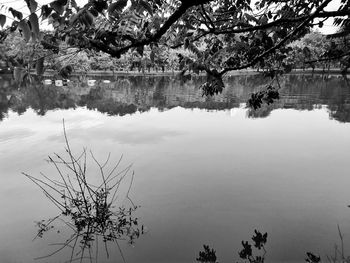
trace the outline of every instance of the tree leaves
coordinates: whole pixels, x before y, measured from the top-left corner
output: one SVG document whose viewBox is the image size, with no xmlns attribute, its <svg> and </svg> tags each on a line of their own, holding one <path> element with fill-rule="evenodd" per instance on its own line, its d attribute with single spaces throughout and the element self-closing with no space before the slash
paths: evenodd
<svg viewBox="0 0 350 263">
<path fill-rule="evenodd" d="M 49 15 L 50 15 L 53 10 L 52 8 L 47 5 L 43 5 L 41 9 L 41 14 L 42 20 L 43 20 L 47 19 Z"/>
<path fill-rule="evenodd" d="M 274 86 L 269 85 L 266 90 L 260 91 L 256 93 L 251 94 L 251 98 L 247 101 L 247 105 L 249 108 L 253 108 L 255 110 L 261 107 L 264 102 L 268 104 L 268 105 L 273 103 L 275 99 L 276 100 L 279 99 L 279 94 L 278 90 L 273 87 Z"/>
<path fill-rule="evenodd" d="M 247 13 L 246 12 L 245 16 L 248 21 L 252 21 L 257 23 L 258 21 L 258 19 L 254 16 L 251 15 Z"/>
<path fill-rule="evenodd" d="M 10 6 L 9 10 L 14 18 L 17 18 L 18 20 L 22 20 L 23 16 L 24 15 L 20 12 L 16 10 L 11 7 Z"/>
<path fill-rule="evenodd" d="M 34 13 L 37 9 L 38 3 L 34 0 L 25 0 L 26 3 L 31 13 Z"/>
<path fill-rule="evenodd" d="M 36 14 L 34 13 L 33 13 L 29 16 L 29 20 L 23 19 L 18 23 L 18 27 L 22 32 L 22 34 L 24 38 L 27 42 L 32 38 L 33 40 L 34 41 L 40 38 L 40 32 L 38 18 Z"/>
<path fill-rule="evenodd" d="M 34 13 L 32 13 L 29 17 L 29 19 L 31 27 L 33 34 L 33 35 L 36 39 L 39 35 L 39 27 L 38 18 L 36 14 Z"/>
<path fill-rule="evenodd" d="M 211 74 L 207 74 L 207 82 L 201 85 L 202 92 L 202 96 L 213 96 L 219 94 L 223 91 L 224 85 L 223 81 L 221 77 L 221 76 Z M 198 65 L 197 68 L 198 70 Z"/>
<path fill-rule="evenodd" d="M 78 8 L 77 4 L 75 0 L 70 0 L 70 3 L 73 8 L 78 9 Z"/>
<path fill-rule="evenodd" d="M 142 1 L 138 1 L 138 8 L 141 8 L 141 10 L 145 10 L 146 11 L 151 15 L 153 15 L 153 10 L 151 6 L 148 2 L 144 1 L 140 0 Z"/>
<path fill-rule="evenodd" d="M 136 50 L 140 55 L 142 58 L 144 51 L 144 46 L 140 46 L 136 48 Z"/>
<path fill-rule="evenodd" d="M 94 18 L 90 11 L 86 10 L 80 17 L 81 22 L 88 28 L 91 26 L 94 20 Z"/>
<path fill-rule="evenodd" d="M 108 14 L 113 16 L 113 15 L 115 11 L 120 12 L 126 7 L 128 1 L 126 0 L 119 0 L 115 2 L 110 4 L 108 8 Z"/>
<path fill-rule="evenodd" d="M 44 57 L 42 57 L 38 59 L 36 63 L 36 67 L 35 65 L 37 75 L 41 76 L 44 72 Z"/>
<path fill-rule="evenodd" d="M 72 73 L 73 69 L 71 65 L 68 65 L 66 66 L 60 69 L 62 70 L 59 71 L 59 75 L 62 76 L 62 77 L 67 79 L 70 75 Z"/>
<path fill-rule="evenodd" d="M 70 22 L 73 26 L 75 22 L 78 21 L 83 25 L 86 27 L 84 28 L 90 28 L 93 23 L 94 19 L 94 17 L 90 11 L 83 9 L 82 8 L 79 12 L 71 17 Z"/>
<path fill-rule="evenodd" d="M 3 27 L 4 27 L 4 26 L 6 22 L 6 16 L 2 14 L 0 14 L 0 26 Z"/>
<path fill-rule="evenodd" d="M 152 50 L 150 53 L 150 59 L 153 64 L 155 60 L 155 52 Z"/>
<path fill-rule="evenodd" d="M 27 70 L 21 67 L 14 67 L 13 75 L 14 77 L 15 82 L 20 83 L 18 84 L 22 84 L 25 80 L 30 80 L 30 77 Z"/>
<path fill-rule="evenodd" d="M 285 71 L 291 70 L 291 64 L 284 63 L 288 53 L 282 50 L 282 46 L 289 43 L 306 32 L 298 29 L 298 24 L 313 13 L 308 5 L 301 1 L 287 2 L 277 6 L 273 9 L 268 7 L 279 1 L 269 1 L 265 0 L 253 1 L 249 0 L 225 1 L 202 0 L 194 1 L 179 0 L 175 1 L 153 0 L 89 0 L 87 4 L 80 8 L 76 4 L 75 0 L 52 0 L 54 1 L 41 7 L 41 16 L 54 26 L 55 34 L 59 39 L 72 40 L 69 44 L 79 46 L 84 49 L 94 49 L 103 51 L 117 57 L 129 50 L 136 50 L 140 54 L 144 53 L 141 46 L 145 46 L 145 54 L 153 60 L 158 61 L 158 55 L 152 59 L 153 54 L 148 56 L 148 46 L 155 44 L 176 48 L 184 45 L 185 49 L 179 51 L 190 60 L 183 60 L 182 64 L 188 69 L 198 72 L 202 70 L 209 72 L 217 71 L 218 75 L 222 75 L 231 70 L 257 66 L 271 69 L 284 67 Z M 38 5 L 36 0 L 24 0 L 32 14 L 24 22 L 22 13 L 11 8 L 9 12 L 20 22 L 20 28 L 26 40 L 31 39 L 36 40 L 39 35 L 38 15 L 34 12 Z M 220 91 L 222 87 L 220 80 L 215 78 L 204 86 L 205 91 Z M 0 16 L 0 26 L 4 26 L 7 17 Z M 305 24 L 304 29 L 310 29 L 309 24 Z M 315 0 L 316 5 L 320 5 L 320 0 Z"/>
<path fill-rule="evenodd" d="M 64 11 L 64 7 L 67 3 L 67 1 L 65 0 L 57 0 L 55 1 L 51 3 L 50 2 L 50 7 L 54 9 L 58 14 L 62 15 Z"/>
<path fill-rule="evenodd" d="M 29 26 L 26 20 L 25 21 L 24 19 L 20 21 L 18 25 L 19 29 L 22 30 L 22 33 L 24 37 L 27 42 L 30 40 L 31 36 L 31 31 Z"/>
</svg>

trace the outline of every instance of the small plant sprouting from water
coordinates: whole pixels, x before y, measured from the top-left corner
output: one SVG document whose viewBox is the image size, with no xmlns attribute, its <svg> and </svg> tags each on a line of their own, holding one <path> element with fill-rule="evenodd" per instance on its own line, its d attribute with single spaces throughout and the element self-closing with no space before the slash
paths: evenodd
<svg viewBox="0 0 350 263">
<path fill-rule="evenodd" d="M 265 259 L 266 252 L 265 245 L 267 242 L 267 233 L 262 234 L 262 233 L 255 229 L 255 233 L 252 239 L 254 243 L 254 247 L 258 250 L 263 252 L 258 255 L 254 255 L 253 252 L 252 245 L 247 241 L 242 241 L 242 243 L 243 249 L 238 253 L 240 258 L 245 262 L 254 263 L 264 263 Z M 204 251 L 199 251 L 199 257 L 195 259 L 201 263 L 216 263 L 217 261 L 216 252 L 214 249 L 210 249 L 210 247 L 206 245 L 204 245 Z"/>
<path fill-rule="evenodd" d="M 112 242 L 116 244 L 123 259 L 125 261 L 124 257 L 118 242 L 121 240 L 127 240 L 131 245 L 144 231 L 143 225 L 139 225 L 138 218 L 134 217 L 134 212 L 138 208 L 132 201 L 129 196 L 130 189 L 132 184 L 134 175 L 131 171 L 131 165 L 122 170 L 118 170 L 122 157 L 118 161 L 108 172 L 106 167 L 110 158 L 110 153 L 106 161 L 102 163 L 97 160 L 91 151 L 87 153 L 86 148 L 77 158 L 72 151 L 67 136 L 63 120 L 63 126 L 67 158 L 55 153 L 53 157 L 48 156 L 48 162 L 54 166 L 59 178 L 58 181 L 42 173 L 41 174 L 43 178 L 36 178 L 26 173 L 22 173 L 39 187 L 43 191 L 45 195 L 57 208 L 60 211 L 58 215 L 50 219 L 37 222 L 38 230 L 37 237 L 43 237 L 44 233 L 56 228 L 56 224 L 63 223 L 71 232 L 69 238 L 64 242 L 59 244 L 59 248 L 50 254 L 39 258 L 46 258 L 51 256 L 66 248 L 71 249 L 70 258 L 70 262 L 87 258 L 91 261 L 94 254 L 97 262 L 98 250 L 99 246 L 98 241 L 102 241 L 108 258 L 109 254 L 108 243 Z M 116 202 L 118 198 L 118 191 L 122 180 L 131 173 L 131 181 L 125 196 L 130 203 L 129 207 L 123 206 L 116 206 Z M 95 185 L 88 181 L 87 175 L 88 159 L 90 157 L 97 166 L 100 178 L 100 182 Z"/>
<path fill-rule="evenodd" d="M 350 256 L 346 256 L 345 254 L 344 245 L 344 237 L 340 229 L 339 225 L 337 225 L 338 233 L 340 240 L 340 248 L 337 242 L 334 246 L 334 254 L 329 256 L 327 254 L 327 262 L 332 263 L 350 263 Z M 318 263 L 322 262 L 321 257 L 310 252 L 306 252 L 307 258 L 304 260 L 309 263 Z"/>
<path fill-rule="evenodd" d="M 252 239 L 254 243 L 254 247 L 258 249 L 259 251 L 261 250 L 264 252 L 260 255 L 254 255 L 253 252 L 252 245 L 247 241 L 242 241 L 242 244 L 243 248 L 239 253 L 240 258 L 244 260 L 248 260 L 251 263 L 263 263 L 265 260 L 266 251 L 265 249 L 265 245 L 267 241 L 267 233 L 263 234 L 262 235 L 259 231 L 255 230 L 255 234 L 252 238 Z"/>
<path fill-rule="evenodd" d="M 306 262 L 311 263 L 319 263 L 321 259 L 320 257 L 310 252 L 308 252 L 306 253 L 307 257 L 305 260 Z"/>
<path fill-rule="evenodd" d="M 199 257 L 195 259 L 199 262 L 204 263 L 216 263 L 216 259 L 217 259 L 216 255 L 216 251 L 213 249 L 209 249 L 211 248 L 207 245 L 203 245 L 204 251 L 200 251 L 199 253 Z"/>
</svg>

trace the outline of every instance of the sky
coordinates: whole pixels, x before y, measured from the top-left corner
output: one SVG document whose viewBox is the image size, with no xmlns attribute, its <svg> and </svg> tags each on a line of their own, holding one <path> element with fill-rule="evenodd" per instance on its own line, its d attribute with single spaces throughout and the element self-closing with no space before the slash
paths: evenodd
<svg viewBox="0 0 350 263">
<path fill-rule="evenodd" d="M 25 4 L 24 0 L 0 0 L 0 9 L 2 4 L 8 7 L 12 7 L 17 10 L 22 12 L 26 15 L 29 15 L 28 9 L 26 4 Z M 319 31 L 324 34 L 328 34 L 335 33 L 337 29 L 337 28 L 332 25 L 333 23 L 333 19 L 328 19 L 324 24 L 323 28 L 318 28 Z M 332 11 L 337 10 L 340 5 L 340 0 L 332 0 L 328 5 L 326 9 L 328 11 Z M 40 4 L 38 5 L 43 5 L 52 2 L 52 0 L 38 0 L 36 1 Z M 77 4 L 81 6 L 88 2 L 88 0 L 76 0 Z M 11 18 L 11 14 L 6 14 L 9 15 Z M 6 19 L 9 21 L 11 19 Z M 2 11 L 4 10 L 0 10 L 0 12 Z M 6 23 L 9 24 L 8 22 Z"/>
<path fill-rule="evenodd" d="M 336 32 L 337 28 L 338 27 L 333 26 L 333 18 L 329 19 L 325 22 L 323 27 L 318 29 L 320 30 L 319 31 L 324 34 L 331 34 Z M 334 0 L 330 2 L 325 10 L 328 11 L 333 11 L 337 10 L 340 5 L 340 0 Z"/>
</svg>

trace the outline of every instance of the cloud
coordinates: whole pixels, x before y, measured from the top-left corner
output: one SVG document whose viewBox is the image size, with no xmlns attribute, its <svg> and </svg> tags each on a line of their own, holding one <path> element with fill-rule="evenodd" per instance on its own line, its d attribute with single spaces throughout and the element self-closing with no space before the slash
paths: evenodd
<svg viewBox="0 0 350 263">
<path fill-rule="evenodd" d="M 77 127 L 67 130 L 67 133 L 70 140 L 74 139 L 79 138 L 86 140 L 109 140 L 117 142 L 123 144 L 135 145 L 140 144 L 154 144 L 164 140 L 168 138 L 178 136 L 183 134 L 183 132 L 157 127 L 152 127 L 148 125 L 126 125 L 122 127 L 114 127 L 111 125 L 105 124 L 92 127 L 84 127 L 79 128 Z M 48 140 L 55 141 L 61 141 L 64 139 L 59 135 L 53 135 L 48 137 Z"/>
<path fill-rule="evenodd" d="M 26 138 L 31 136 L 35 134 L 35 132 L 29 129 L 21 128 L 17 128 L 6 131 L 0 132 L 0 142 L 4 142 L 12 140 L 16 140 Z"/>
</svg>

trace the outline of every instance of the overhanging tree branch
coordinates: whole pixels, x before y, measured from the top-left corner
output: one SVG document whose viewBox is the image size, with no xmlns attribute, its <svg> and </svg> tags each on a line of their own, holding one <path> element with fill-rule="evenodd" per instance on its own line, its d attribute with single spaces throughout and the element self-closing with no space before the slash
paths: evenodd
<svg viewBox="0 0 350 263">
<path fill-rule="evenodd" d="M 296 23 L 304 20 L 308 18 L 308 15 L 304 15 L 296 18 L 288 18 L 290 19 L 285 18 L 279 19 L 272 22 L 261 25 L 247 27 L 241 28 L 235 28 L 238 26 L 244 26 L 242 25 L 235 25 L 231 27 L 219 30 L 220 29 L 210 29 L 193 38 L 192 41 L 197 41 L 203 37 L 212 34 L 218 35 L 231 34 L 247 33 L 252 32 L 259 30 L 264 30 L 290 23 Z M 341 10 L 339 11 L 323 11 L 318 14 L 313 18 L 322 18 L 339 17 L 349 15 L 350 17 L 350 10 Z M 180 47 L 184 45 L 184 42 L 176 45 L 170 46 L 171 48 L 175 49 Z"/>
<path fill-rule="evenodd" d="M 286 19 L 286 18 L 279 19 L 269 23 L 267 23 L 263 25 L 252 26 L 243 28 L 235 29 L 236 25 L 232 27 L 224 29 L 225 30 L 219 30 L 211 32 L 211 33 L 218 34 L 222 34 L 241 33 L 252 32 L 258 30 L 263 30 L 267 29 L 284 24 L 293 23 L 297 23 L 309 18 L 311 17 L 309 15 L 305 15 L 299 17 Z M 311 20 L 315 18 L 326 18 L 343 16 L 350 15 L 350 10 L 342 10 L 340 11 L 330 11 L 332 12 L 325 11 L 315 15 Z"/>
<path fill-rule="evenodd" d="M 328 5 L 331 0 L 326 0 L 317 8 L 313 14 L 312 14 L 306 19 L 296 28 L 292 31 L 284 38 L 276 44 L 276 45 L 265 51 L 261 54 L 257 56 L 251 61 L 243 65 L 235 67 L 229 67 L 222 70 L 219 74 L 222 75 L 230 71 L 244 69 L 253 66 L 263 58 L 272 53 L 281 47 L 290 39 L 294 36 L 300 31 L 312 20 Z"/>
<path fill-rule="evenodd" d="M 317 59 L 315 60 L 306 61 L 303 63 L 307 64 L 311 64 L 319 62 L 329 61 L 332 60 L 336 60 L 350 55 L 350 52 L 346 52 L 337 56 L 328 57 L 324 58 Z"/>
<path fill-rule="evenodd" d="M 178 8 L 165 22 L 162 26 L 156 33 L 149 37 L 138 41 L 132 42 L 132 43 L 121 48 L 116 48 L 105 44 L 101 41 L 95 40 L 89 40 L 92 46 L 101 50 L 115 57 L 120 57 L 124 53 L 128 51 L 129 49 L 139 47 L 150 44 L 159 40 L 169 29 L 174 23 L 180 19 L 183 14 L 185 14 L 188 9 L 194 6 L 200 5 L 211 1 L 209 0 L 197 0 L 195 1 L 182 1 L 182 4 Z"/>
</svg>

